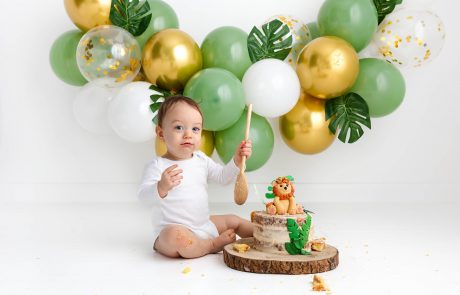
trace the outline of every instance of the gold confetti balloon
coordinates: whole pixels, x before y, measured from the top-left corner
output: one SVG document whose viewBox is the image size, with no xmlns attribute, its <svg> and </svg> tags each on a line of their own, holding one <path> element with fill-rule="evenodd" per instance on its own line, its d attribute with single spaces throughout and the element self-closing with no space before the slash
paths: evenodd
<svg viewBox="0 0 460 295">
<path fill-rule="evenodd" d="M 138 44 L 136 40 L 128 31 L 116 26 L 107 25 L 94 28 L 87 32 L 81 39 L 78 45 L 76 54 L 77 64 L 82 75 L 89 81 L 95 81 L 99 86 L 106 87 L 118 87 L 127 84 L 135 79 L 141 67 L 141 52 Z"/>
<path fill-rule="evenodd" d="M 334 98 L 347 92 L 353 85 L 359 73 L 359 61 L 357 53 L 349 43 L 342 39 L 337 37 L 328 36 L 326 37 L 320 37 L 307 44 L 300 53 L 297 63 L 297 74 L 301 83 L 302 88 L 309 94 L 317 98 L 326 99 Z"/>
<path fill-rule="evenodd" d="M 81 30 L 85 32 L 95 27 L 102 25 L 110 25 L 111 23 L 109 18 L 110 14 L 111 0 L 64 0 L 64 5 L 68 15 L 74 24 Z"/>
<path fill-rule="evenodd" d="M 283 37 L 280 41 L 282 41 L 292 35 L 292 48 L 289 54 L 286 58 L 285 61 L 295 68 L 298 56 L 303 47 L 312 40 L 311 34 L 309 29 L 306 24 L 299 20 L 291 16 L 287 15 L 276 15 L 267 20 L 265 23 L 268 23 L 276 19 L 280 20 L 284 24 L 288 26 L 290 32 L 287 36 Z"/>
<path fill-rule="evenodd" d="M 201 143 L 199 149 L 200 150 L 210 157 L 212 154 L 214 150 L 214 135 L 212 131 L 203 130 L 201 136 Z M 157 156 L 161 156 L 165 154 L 167 150 L 166 144 L 161 140 L 157 137 L 156 136 L 155 143 L 155 149 Z"/>
<path fill-rule="evenodd" d="M 202 69 L 202 57 L 200 49 L 196 42 L 186 33 L 178 29 L 165 29 L 153 35 L 145 45 L 142 53 L 143 57 L 142 64 L 144 72 L 148 80 L 153 84 L 167 90 L 179 91 L 183 89 L 187 81 L 197 72 Z"/>
<path fill-rule="evenodd" d="M 380 25 L 374 36 L 372 43 L 373 47 L 377 49 L 376 56 L 386 59 L 389 62 L 399 67 L 419 67 L 434 59 L 439 53 L 444 45 L 445 37 L 445 30 L 442 20 L 435 14 L 429 11 L 415 11 L 406 9 L 402 9 L 388 15 Z"/>
<path fill-rule="evenodd" d="M 284 141 L 290 148 L 299 153 L 306 154 L 315 154 L 323 151 L 331 145 L 335 139 L 335 135 L 328 130 L 329 120 L 325 121 L 325 101 L 320 99 L 315 98 L 303 92 L 296 105 L 290 112 L 280 117 L 279 122 L 280 132 Z"/>
</svg>

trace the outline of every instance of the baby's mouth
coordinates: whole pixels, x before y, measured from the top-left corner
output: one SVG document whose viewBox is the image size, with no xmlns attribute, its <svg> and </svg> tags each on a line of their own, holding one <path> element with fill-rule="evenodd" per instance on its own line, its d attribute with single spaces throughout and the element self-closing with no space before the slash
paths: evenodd
<svg viewBox="0 0 460 295">
<path fill-rule="evenodd" d="M 193 143 L 185 142 L 186 143 L 182 143 L 181 146 L 188 147 L 192 147 L 195 145 Z"/>
</svg>

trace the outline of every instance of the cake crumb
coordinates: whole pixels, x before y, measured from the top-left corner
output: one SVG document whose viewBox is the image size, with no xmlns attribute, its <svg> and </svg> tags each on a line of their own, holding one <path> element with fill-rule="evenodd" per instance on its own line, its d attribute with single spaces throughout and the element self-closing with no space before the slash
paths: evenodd
<svg viewBox="0 0 460 295">
<path fill-rule="evenodd" d="M 239 253 L 243 253 L 248 251 L 250 248 L 250 246 L 246 244 L 235 244 L 237 243 L 233 244 L 233 249 Z"/>
<path fill-rule="evenodd" d="M 311 241 L 311 248 L 312 250 L 320 252 L 324 250 L 326 246 L 325 242 L 325 238 L 323 237 L 321 238 L 315 239 Z"/>
<path fill-rule="evenodd" d="M 187 274 L 190 273 L 191 270 L 190 267 L 185 267 L 182 271 L 183 274 Z"/>
<path fill-rule="evenodd" d="M 323 278 L 320 276 L 315 274 L 313 277 L 313 281 L 312 283 L 313 285 L 312 290 L 315 291 L 330 291 L 330 290 L 327 285 Z"/>
</svg>

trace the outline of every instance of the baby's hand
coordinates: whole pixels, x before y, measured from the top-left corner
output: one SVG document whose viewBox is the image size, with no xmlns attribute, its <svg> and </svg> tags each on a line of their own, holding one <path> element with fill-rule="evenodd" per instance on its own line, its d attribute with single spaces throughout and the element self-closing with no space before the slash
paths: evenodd
<svg viewBox="0 0 460 295">
<path fill-rule="evenodd" d="M 165 169 L 157 186 L 160 197 L 164 198 L 171 189 L 180 184 L 183 177 L 181 174 L 184 171 L 181 169 L 176 169 L 179 165 L 175 164 Z"/>
<path fill-rule="evenodd" d="M 252 153 L 252 144 L 251 140 L 247 139 L 249 140 L 245 141 L 243 140 L 237 149 L 234 156 L 234 160 L 236 165 L 241 168 L 242 161 L 242 157 L 245 156 L 246 156 L 247 159 L 249 159 Z"/>
</svg>

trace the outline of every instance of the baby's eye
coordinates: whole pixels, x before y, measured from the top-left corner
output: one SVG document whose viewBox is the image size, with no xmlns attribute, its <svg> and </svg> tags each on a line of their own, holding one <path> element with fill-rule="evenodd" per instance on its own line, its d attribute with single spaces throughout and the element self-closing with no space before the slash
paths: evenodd
<svg viewBox="0 0 460 295">
<path fill-rule="evenodd" d="M 193 127 L 192 130 L 194 133 L 199 133 L 200 130 L 202 130 L 198 127 Z"/>
<path fill-rule="evenodd" d="M 180 125 L 177 125 L 173 128 L 176 130 L 180 131 L 184 130 L 184 127 Z"/>
</svg>

